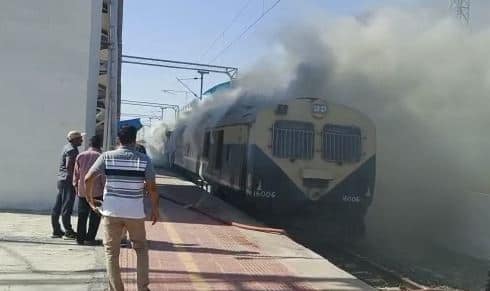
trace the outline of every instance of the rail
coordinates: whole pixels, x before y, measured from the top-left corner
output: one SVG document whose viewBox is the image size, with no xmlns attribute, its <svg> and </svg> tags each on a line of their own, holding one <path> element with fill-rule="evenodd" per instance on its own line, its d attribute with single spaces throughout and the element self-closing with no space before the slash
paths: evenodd
<svg viewBox="0 0 490 291">
<path fill-rule="evenodd" d="M 373 261 L 367 257 L 345 248 L 333 244 L 329 244 L 322 247 L 328 249 L 328 251 L 324 256 L 337 266 L 353 275 L 373 287 L 379 290 L 425 290 L 440 291 L 445 290 L 442 288 L 431 288 L 418 283 L 406 277 L 401 274 L 378 263 Z"/>
</svg>

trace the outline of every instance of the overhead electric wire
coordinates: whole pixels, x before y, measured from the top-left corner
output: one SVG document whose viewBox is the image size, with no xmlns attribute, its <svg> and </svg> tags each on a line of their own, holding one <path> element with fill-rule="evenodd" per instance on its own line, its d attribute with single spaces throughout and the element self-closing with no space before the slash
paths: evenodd
<svg viewBox="0 0 490 291">
<path fill-rule="evenodd" d="M 248 0 L 240 9 L 235 15 L 229 25 L 220 33 L 219 33 L 213 41 L 208 47 L 202 54 L 200 57 L 200 60 L 202 60 L 202 58 L 208 54 L 211 49 L 221 37 L 224 37 L 225 32 L 229 30 L 236 21 L 243 13 L 247 7 L 248 7 L 252 0 Z"/>
<path fill-rule="evenodd" d="M 233 40 L 217 54 L 214 58 L 210 60 L 210 63 L 214 62 L 218 57 L 219 57 L 236 42 L 239 40 L 254 26 L 266 15 L 275 7 L 282 1 L 278 0 L 273 4 L 265 11 L 252 23 L 248 26 L 246 28 L 240 35 Z"/>
<path fill-rule="evenodd" d="M 123 63 L 128 61 L 124 59 L 133 59 L 141 61 L 151 61 L 161 63 L 167 63 L 183 65 L 205 67 L 203 68 L 195 68 L 198 69 L 207 70 L 206 67 L 213 68 L 230 69 L 234 69 L 236 70 L 238 68 L 223 66 L 213 65 L 209 64 L 195 63 L 190 62 L 178 61 L 166 59 L 162 59 L 145 57 L 129 55 L 122 55 L 123 60 L 122 61 Z M 192 69 L 194 68 L 189 68 Z"/>
<path fill-rule="evenodd" d="M 129 113 L 123 113 L 125 112 L 121 113 L 122 116 L 133 117 L 148 118 L 152 118 L 156 119 L 159 118 L 159 117 L 155 115 L 145 114 Z"/>
</svg>

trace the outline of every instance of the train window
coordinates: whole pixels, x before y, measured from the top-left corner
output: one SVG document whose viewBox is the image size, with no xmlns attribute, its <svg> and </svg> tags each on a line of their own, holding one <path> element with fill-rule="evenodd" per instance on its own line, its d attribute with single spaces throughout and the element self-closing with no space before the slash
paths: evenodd
<svg viewBox="0 0 490 291">
<path fill-rule="evenodd" d="M 203 158 L 209 158 L 210 147 L 210 143 L 211 139 L 210 133 L 209 131 L 205 133 L 203 146 L 203 150 L 202 154 Z"/>
<path fill-rule="evenodd" d="M 358 127 L 334 125 L 325 125 L 323 132 L 323 158 L 328 161 L 335 162 L 360 162 L 362 147 L 361 136 L 361 132 Z"/>
<path fill-rule="evenodd" d="M 272 149 L 273 155 L 279 158 L 287 158 L 308 160 L 313 158 L 314 150 L 314 129 L 313 124 L 304 122 L 292 121 L 278 121 L 273 125 L 272 140 Z"/>
</svg>

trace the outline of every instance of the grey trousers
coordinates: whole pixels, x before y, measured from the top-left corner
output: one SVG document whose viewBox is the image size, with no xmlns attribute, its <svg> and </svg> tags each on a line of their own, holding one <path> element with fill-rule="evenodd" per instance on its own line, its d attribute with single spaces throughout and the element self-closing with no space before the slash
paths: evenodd
<svg viewBox="0 0 490 291">
<path fill-rule="evenodd" d="M 73 207 L 75 199 L 75 190 L 73 185 L 69 182 L 65 180 L 59 180 L 57 184 L 58 192 L 56 199 L 56 201 L 51 213 L 51 221 L 53 230 L 53 234 L 60 234 L 62 230 L 59 221 L 60 214 L 62 218 L 63 228 L 67 231 L 72 231 L 73 229 L 71 223 L 71 216 L 73 211 Z"/>
</svg>

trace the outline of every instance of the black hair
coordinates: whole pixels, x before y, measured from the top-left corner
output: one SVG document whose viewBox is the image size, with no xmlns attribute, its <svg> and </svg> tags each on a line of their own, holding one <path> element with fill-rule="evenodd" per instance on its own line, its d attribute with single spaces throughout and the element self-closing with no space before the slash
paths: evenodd
<svg viewBox="0 0 490 291">
<path fill-rule="evenodd" d="M 135 127 L 131 126 L 124 126 L 120 128 L 118 132 L 118 137 L 121 144 L 122 145 L 130 145 L 136 142 L 136 138 L 137 130 Z"/>
<path fill-rule="evenodd" d="M 100 136 L 96 135 L 97 136 L 92 136 L 89 141 L 89 146 L 95 148 L 101 148 L 102 146 L 102 138 Z"/>
</svg>

